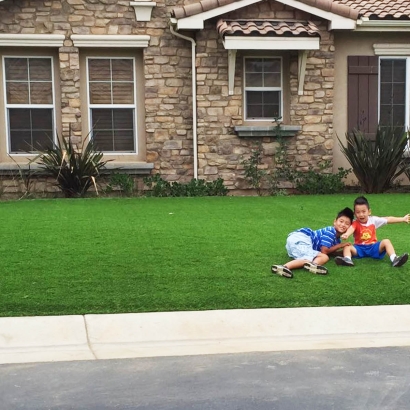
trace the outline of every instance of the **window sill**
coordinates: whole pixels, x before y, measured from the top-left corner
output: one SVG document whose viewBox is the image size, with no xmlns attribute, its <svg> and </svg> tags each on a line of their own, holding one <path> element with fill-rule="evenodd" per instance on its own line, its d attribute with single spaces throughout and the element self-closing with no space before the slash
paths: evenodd
<svg viewBox="0 0 410 410">
<path fill-rule="evenodd" d="M 145 175 L 149 174 L 154 167 L 154 163 L 134 162 L 123 162 L 113 161 L 107 163 L 104 170 L 102 170 L 102 174 L 104 171 L 115 172 L 133 175 Z M 39 164 L 33 163 L 29 166 L 28 164 L 20 164 L 18 165 L 14 163 L 0 163 L 0 175 L 15 175 L 20 173 L 27 174 L 30 172 L 34 173 L 39 171 L 43 171 L 43 169 Z"/>
<path fill-rule="evenodd" d="M 278 137 L 278 132 L 276 124 L 271 126 L 235 126 L 234 129 L 237 134 L 239 138 L 260 137 Z M 280 128 L 281 136 L 286 137 L 292 137 L 296 135 L 300 130 L 301 132 L 302 127 L 298 125 L 281 125 Z"/>
</svg>

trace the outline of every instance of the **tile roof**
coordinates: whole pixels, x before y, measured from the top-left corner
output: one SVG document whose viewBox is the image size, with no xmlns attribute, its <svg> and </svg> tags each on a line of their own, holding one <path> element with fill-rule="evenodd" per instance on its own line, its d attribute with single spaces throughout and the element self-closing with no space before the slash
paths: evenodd
<svg viewBox="0 0 410 410">
<path fill-rule="evenodd" d="M 338 3 L 355 9 L 359 12 L 360 16 L 363 16 L 371 18 L 388 19 L 410 19 L 410 0 L 337 0 Z"/>
<path fill-rule="evenodd" d="M 253 35 L 288 36 L 319 36 L 319 28 L 314 23 L 309 21 L 305 22 L 295 22 L 257 20 L 255 19 L 250 21 L 238 20 L 226 20 L 220 19 L 217 23 L 217 30 L 220 36 L 229 35 Z"/>
<path fill-rule="evenodd" d="M 188 17 L 210 10 L 229 4 L 233 3 L 238 0 L 200 0 L 199 2 L 174 8 L 171 13 L 172 16 L 178 19 Z M 332 0 L 298 0 L 302 3 L 318 8 L 322 10 L 331 12 L 344 17 L 356 19 L 358 15 L 358 12 L 348 6 Z"/>
<path fill-rule="evenodd" d="M 410 0 L 297 0 L 300 2 L 317 8 L 321 10 L 328 11 L 346 18 L 356 19 L 362 16 L 368 17 L 372 19 L 410 19 Z M 233 3 L 238 0 L 201 0 L 196 3 L 174 8 L 171 13 L 173 17 L 178 19 L 188 17 L 229 4 Z"/>
</svg>

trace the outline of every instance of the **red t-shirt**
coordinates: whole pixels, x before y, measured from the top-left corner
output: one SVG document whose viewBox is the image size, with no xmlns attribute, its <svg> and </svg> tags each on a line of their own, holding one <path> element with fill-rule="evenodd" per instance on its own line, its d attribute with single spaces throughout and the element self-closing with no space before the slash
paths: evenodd
<svg viewBox="0 0 410 410">
<path fill-rule="evenodd" d="M 386 224 L 388 219 L 375 216 L 369 216 L 368 220 L 366 224 L 362 224 L 356 220 L 352 223 L 352 227 L 355 229 L 354 234 L 354 243 L 359 245 L 372 244 L 376 243 L 377 241 L 376 233 L 376 229 Z"/>
</svg>

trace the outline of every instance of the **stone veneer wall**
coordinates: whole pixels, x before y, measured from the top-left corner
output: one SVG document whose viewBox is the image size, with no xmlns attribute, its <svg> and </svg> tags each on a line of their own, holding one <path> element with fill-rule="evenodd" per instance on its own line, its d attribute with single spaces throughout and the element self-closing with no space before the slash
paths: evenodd
<svg viewBox="0 0 410 410">
<path fill-rule="evenodd" d="M 13 0 L 6 0 L 0 4 L 0 33 L 64 34 L 66 38 L 59 52 L 61 100 L 62 136 L 70 136 L 80 143 L 82 134 L 80 89 L 79 52 L 70 39 L 71 34 L 151 35 L 150 46 L 144 50 L 146 130 L 147 162 L 154 162 L 154 170 L 169 180 L 188 182 L 193 176 L 191 58 L 191 43 L 176 37 L 169 30 L 169 18 L 171 9 L 178 5 L 177 1 L 157 2 L 150 22 L 136 22 L 134 10 L 127 1 L 107 0 Z M 217 35 L 214 21 L 207 21 L 205 29 L 197 33 L 197 55 L 198 153 L 199 177 L 211 180 L 222 177 L 229 189 L 246 189 L 241 162 L 254 146 L 255 139 L 239 139 L 232 128 L 242 124 L 242 61 L 238 57 L 235 81 L 235 94 L 228 97 L 228 80 L 227 53 Z M 291 97 L 290 124 L 302 126 L 302 132 L 291 139 L 289 153 L 299 169 L 305 169 L 326 159 L 332 159 L 332 117 L 334 56 L 333 35 L 326 32 L 326 22 L 314 21 L 321 27 L 321 50 L 309 52 L 303 97 L 297 95 L 297 53 L 292 54 L 290 64 L 290 85 Z M 230 14 L 229 18 L 294 18 L 307 19 L 309 16 L 277 3 L 262 2 Z M 265 168 L 272 168 L 276 139 L 267 137 L 262 139 L 265 155 Z"/>
</svg>

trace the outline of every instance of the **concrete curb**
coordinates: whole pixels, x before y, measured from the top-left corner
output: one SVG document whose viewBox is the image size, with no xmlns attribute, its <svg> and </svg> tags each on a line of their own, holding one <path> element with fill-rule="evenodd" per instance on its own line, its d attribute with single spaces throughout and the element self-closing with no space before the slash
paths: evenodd
<svg viewBox="0 0 410 410">
<path fill-rule="evenodd" d="M 163 356 L 193 355 L 261 351 L 273 351 L 398 346 L 410 346 L 410 305 L 388 306 L 344 307 L 233 310 L 186 312 L 169 312 L 130 314 L 40 317 L 0 318 L 0 363 L 19 363 L 53 361 L 87 360 Z"/>
</svg>

